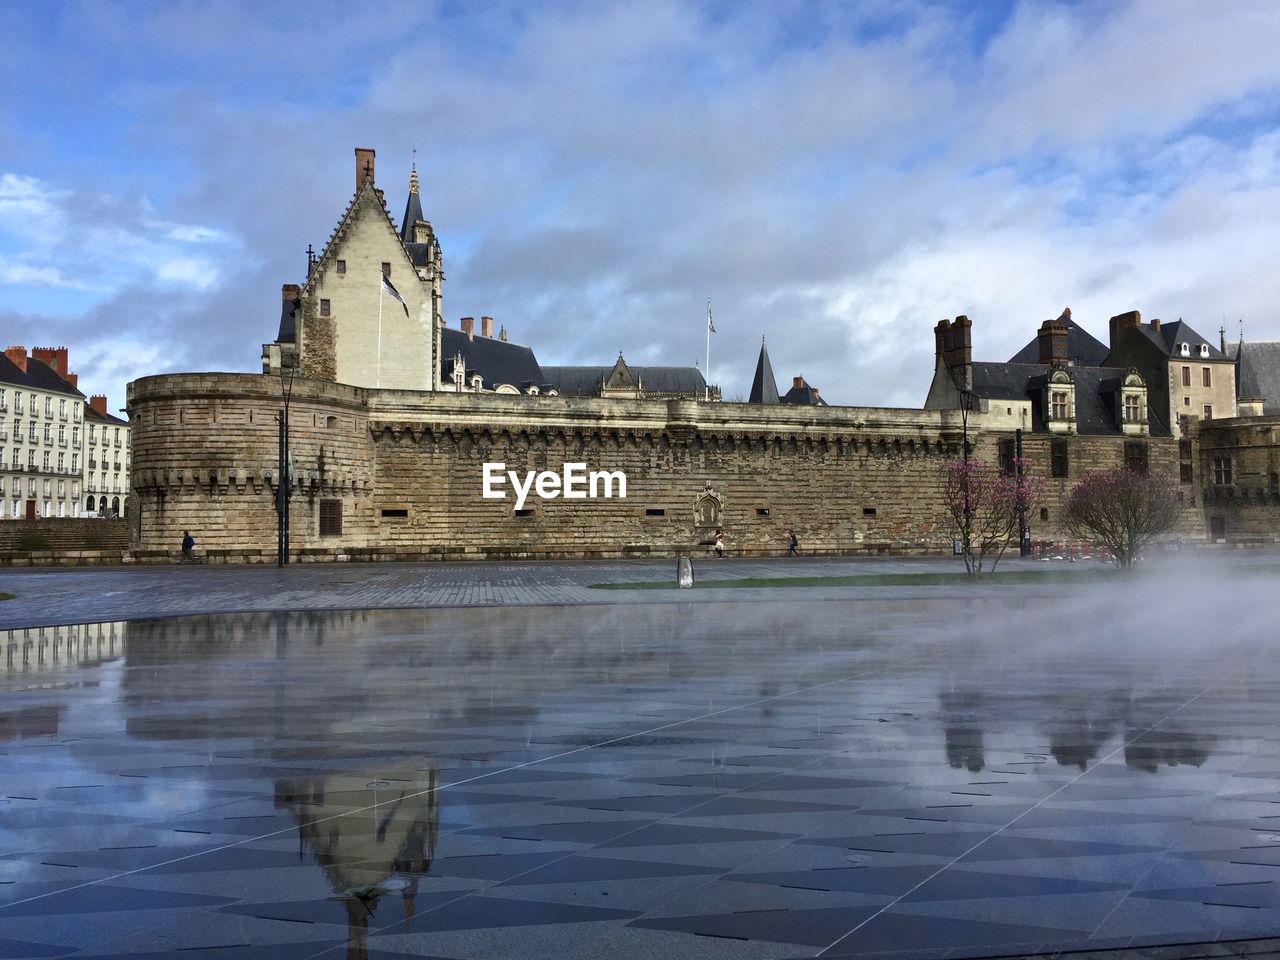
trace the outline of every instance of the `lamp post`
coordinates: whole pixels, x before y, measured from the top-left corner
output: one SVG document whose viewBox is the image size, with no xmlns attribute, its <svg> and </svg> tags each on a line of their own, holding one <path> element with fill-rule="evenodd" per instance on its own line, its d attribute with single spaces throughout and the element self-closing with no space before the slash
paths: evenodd
<svg viewBox="0 0 1280 960">
<path fill-rule="evenodd" d="M 282 569 L 288 562 L 289 523 L 289 496 L 292 478 L 289 466 L 288 431 L 288 410 L 296 367 L 282 359 L 280 373 L 282 397 L 282 408 L 277 416 L 278 428 L 277 530 L 277 566 Z"/>
</svg>

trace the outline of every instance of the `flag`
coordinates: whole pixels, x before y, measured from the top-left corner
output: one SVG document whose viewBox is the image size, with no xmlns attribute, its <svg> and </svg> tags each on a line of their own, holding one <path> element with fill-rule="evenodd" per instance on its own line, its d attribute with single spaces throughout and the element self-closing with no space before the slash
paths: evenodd
<svg viewBox="0 0 1280 960">
<path fill-rule="evenodd" d="M 716 331 L 713 323 L 712 316 L 711 302 L 708 298 L 708 329 L 709 333 L 715 333 Z"/>
<path fill-rule="evenodd" d="M 382 287 L 383 291 L 391 296 L 400 303 L 404 309 L 406 317 L 410 316 L 407 305 L 396 289 L 391 283 L 388 277 L 384 274 L 382 277 Z"/>
</svg>

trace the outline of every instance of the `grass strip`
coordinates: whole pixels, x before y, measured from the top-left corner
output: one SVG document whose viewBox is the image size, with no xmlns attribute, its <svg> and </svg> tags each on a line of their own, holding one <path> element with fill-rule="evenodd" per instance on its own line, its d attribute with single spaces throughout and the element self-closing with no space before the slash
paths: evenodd
<svg viewBox="0 0 1280 960">
<path fill-rule="evenodd" d="M 15 595 L 10 593 L 0 592 L 0 601 L 3 601 L 15 599 Z"/>
<path fill-rule="evenodd" d="M 1058 569 L 1043 572 L 1023 571 L 1000 572 L 985 575 L 974 582 L 966 573 L 915 573 L 763 578 L 713 579 L 695 580 L 695 588 L 721 589 L 728 588 L 786 588 L 832 586 L 916 586 L 959 585 L 973 583 L 1027 584 L 1056 582 L 1063 579 L 1078 580 L 1109 579 L 1118 573 L 1113 567 L 1099 565 L 1091 568 L 1066 570 Z M 621 590 L 677 589 L 673 581 L 649 581 L 645 582 L 602 583 L 589 585 L 594 589 Z"/>
</svg>

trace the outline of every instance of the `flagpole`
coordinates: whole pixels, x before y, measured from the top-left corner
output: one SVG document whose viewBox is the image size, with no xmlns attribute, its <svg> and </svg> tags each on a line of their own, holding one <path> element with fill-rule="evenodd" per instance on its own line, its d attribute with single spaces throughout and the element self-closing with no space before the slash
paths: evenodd
<svg viewBox="0 0 1280 960">
<path fill-rule="evenodd" d="M 709 401 L 710 371 L 710 347 L 711 325 L 711 301 L 708 297 L 707 304 L 707 309 L 708 313 L 706 337 L 706 355 L 705 378 L 705 387 L 704 400 Z"/>
<path fill-rule="evenodd" d="M 385 278 L 380 276 L 379 291 L 378 322 L 377 337 L 377 354 L 375 386 L 380 388 L 381 345 L 382 329 L 382 313 L 384 282 Z"/>
</svg>

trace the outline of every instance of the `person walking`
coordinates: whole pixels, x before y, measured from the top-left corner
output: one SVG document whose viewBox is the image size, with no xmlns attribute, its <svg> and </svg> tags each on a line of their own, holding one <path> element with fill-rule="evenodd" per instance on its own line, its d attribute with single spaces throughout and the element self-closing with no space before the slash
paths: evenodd
<svg viewBox="0 0 1280 960">
<path fill-rule="evenodd" d="M 179 562 L 182 563 L 194 563 L 193 551 L 195 544 L 195 540 L 188 530 L 184 530 L 182 545 L 182 557 Z"/>
<path fill-rule="evenodd" d="M 725 549 L 722 529 L 716 528 L 713 544 L 713 549 L 718 558 L 723 558 Z"/>
<path fill-rule="evenodd" d="M 793 530 L 788 530 L 788 557 L 798 557 L 798 540 Z"/>
</svg>

